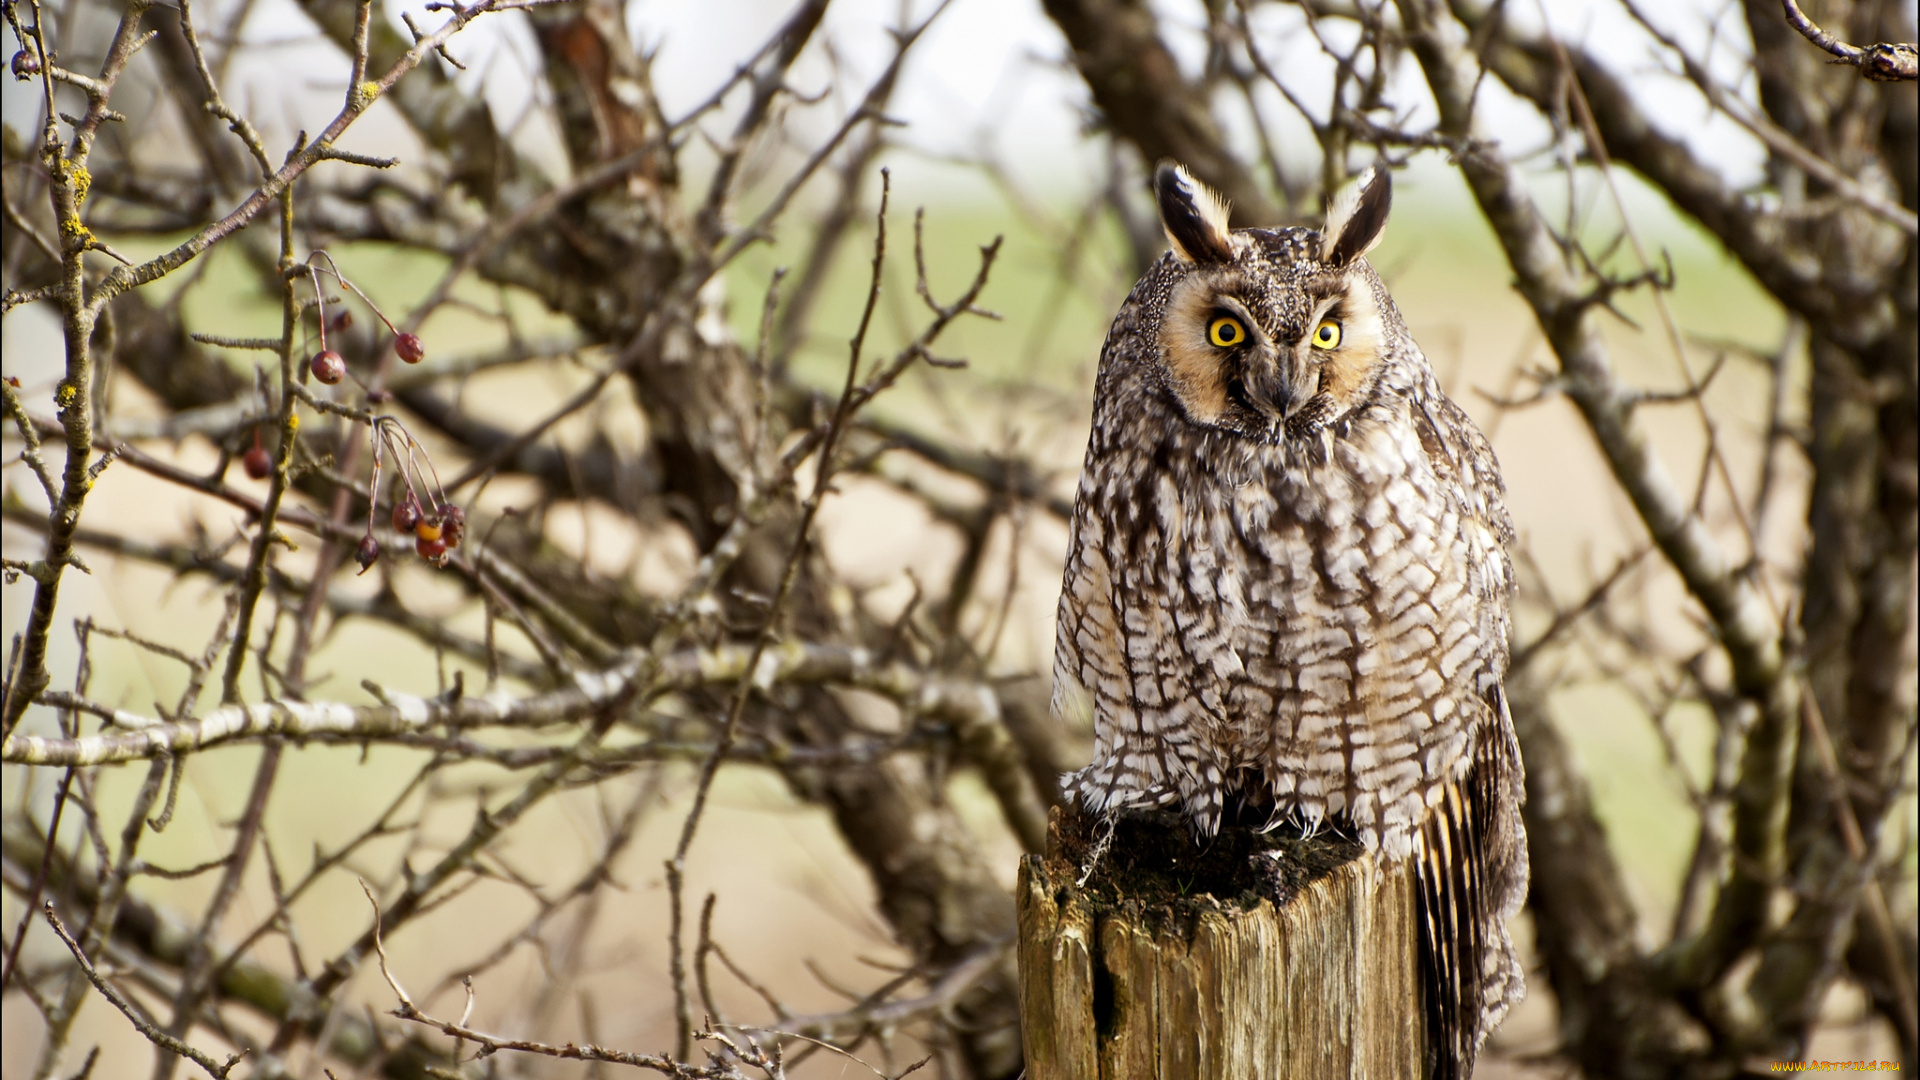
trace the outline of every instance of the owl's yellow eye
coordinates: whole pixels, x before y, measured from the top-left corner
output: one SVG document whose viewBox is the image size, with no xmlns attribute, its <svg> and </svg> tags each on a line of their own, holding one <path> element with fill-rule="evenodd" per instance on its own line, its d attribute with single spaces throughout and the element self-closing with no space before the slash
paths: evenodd
<svg viewBox="0 0 1920 1080">
<path fill-rule="evenodd" d="M 1209 340 L 1217 347 L 1228 348 L 1243 344 L 1248 334 L 1239 320 L 1231 316 L 1221 316 L 1212 320 L 1209 326 Z"/>
<path fill-rule="evenodd" d="M 1332 349 L 1338 346 L 1342 339 L 1342 326 L 1337 320 L 1328 319 L 1320 322 L 1313 334 L 1311 340 L 1313 347 L 1320 349 Z"/>
</svg>

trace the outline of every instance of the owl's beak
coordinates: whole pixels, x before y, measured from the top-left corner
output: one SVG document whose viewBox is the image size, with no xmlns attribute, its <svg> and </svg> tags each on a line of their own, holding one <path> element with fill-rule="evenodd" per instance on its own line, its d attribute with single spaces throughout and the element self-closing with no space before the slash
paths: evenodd
<svg viewBox="0 0 1920 1080">
<path fill-rule="evenodd" d="M 1317 393 L 1317 380 L 1312 367 L 1289 355 L 1280 354 L 1268 349 L 1261 349 L 1248 359 L 1243 383 L 1249 402 L 1280 423 L 1290 419 Z"/>
</svg>

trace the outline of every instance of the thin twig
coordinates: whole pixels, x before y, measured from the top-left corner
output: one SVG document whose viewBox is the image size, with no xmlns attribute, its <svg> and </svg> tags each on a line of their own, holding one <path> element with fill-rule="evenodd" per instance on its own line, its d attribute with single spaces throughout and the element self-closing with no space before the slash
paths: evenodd
<svg viewBox="0 0 1920 1080">
<path fill-rule="evenodd" d="M 234 1054 L 223 1064 L 189 1044 L 166 1033 L 144 1018 L 141 1011 L 116 989 L 99 973 L 56 914 L 53 901 L 48 900 L 43 907 L 44 917 L 54 932 L 67 947 L 86 978 L 115 1008 L 125 1015 L 142 1036 L 161 1048 L 192 1061 L 217 1080 L 224 1080 L 248 1052 L 244 1050 Z"/>
</svg>

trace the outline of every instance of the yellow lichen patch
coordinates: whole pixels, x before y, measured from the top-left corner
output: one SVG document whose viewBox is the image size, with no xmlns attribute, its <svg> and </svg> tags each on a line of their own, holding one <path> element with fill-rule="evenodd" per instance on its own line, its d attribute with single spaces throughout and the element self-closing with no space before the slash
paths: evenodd
<svg viewBox="0 0 1920 1080">
<path fill-rule="evenodd" d="M 64 167 L 69 186 L 73 192 L 76 207 L 84 202 L 90 190 L 91 182 L 90 173 L 83 164 L 69 162 Z"/>
</svg>

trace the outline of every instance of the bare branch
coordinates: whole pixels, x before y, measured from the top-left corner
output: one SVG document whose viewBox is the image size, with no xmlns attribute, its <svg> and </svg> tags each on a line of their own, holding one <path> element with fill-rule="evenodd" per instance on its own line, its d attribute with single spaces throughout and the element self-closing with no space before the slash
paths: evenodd
<svg viewBox="0 0 1920 1080">
<path fill-rule="evenodd" d="M 244 1051 L 233 1055 L 223 1064 L 201 1051 L 157 1028 L 123 995 L 112 986 L 94 967 L 79 944 L 56 915 L 53 902 L 48 900 L 43 909 L 46 921 L 69 950 L 83 973 L 98 991 L 133 1024 L 143 1037 L 169 1052 L 190 1059 L 217 1080 L 225 1080 L 232 1070 L 246 1055 Z"/>
<path fill-rule="evenodd" d="M 1911 43 L 1878 43 L 1863 49 L 1845 43 L 1821 28 L 1805 15 L 1795 0 L 1782 0 L 1786 21 L 1806 39 L 1835 57 L 1837 62 L 1856 67 L 1865 80 L 1881 82 L 1910 81 L 1920 78 L 1920 51 Z"/>
</svg>

